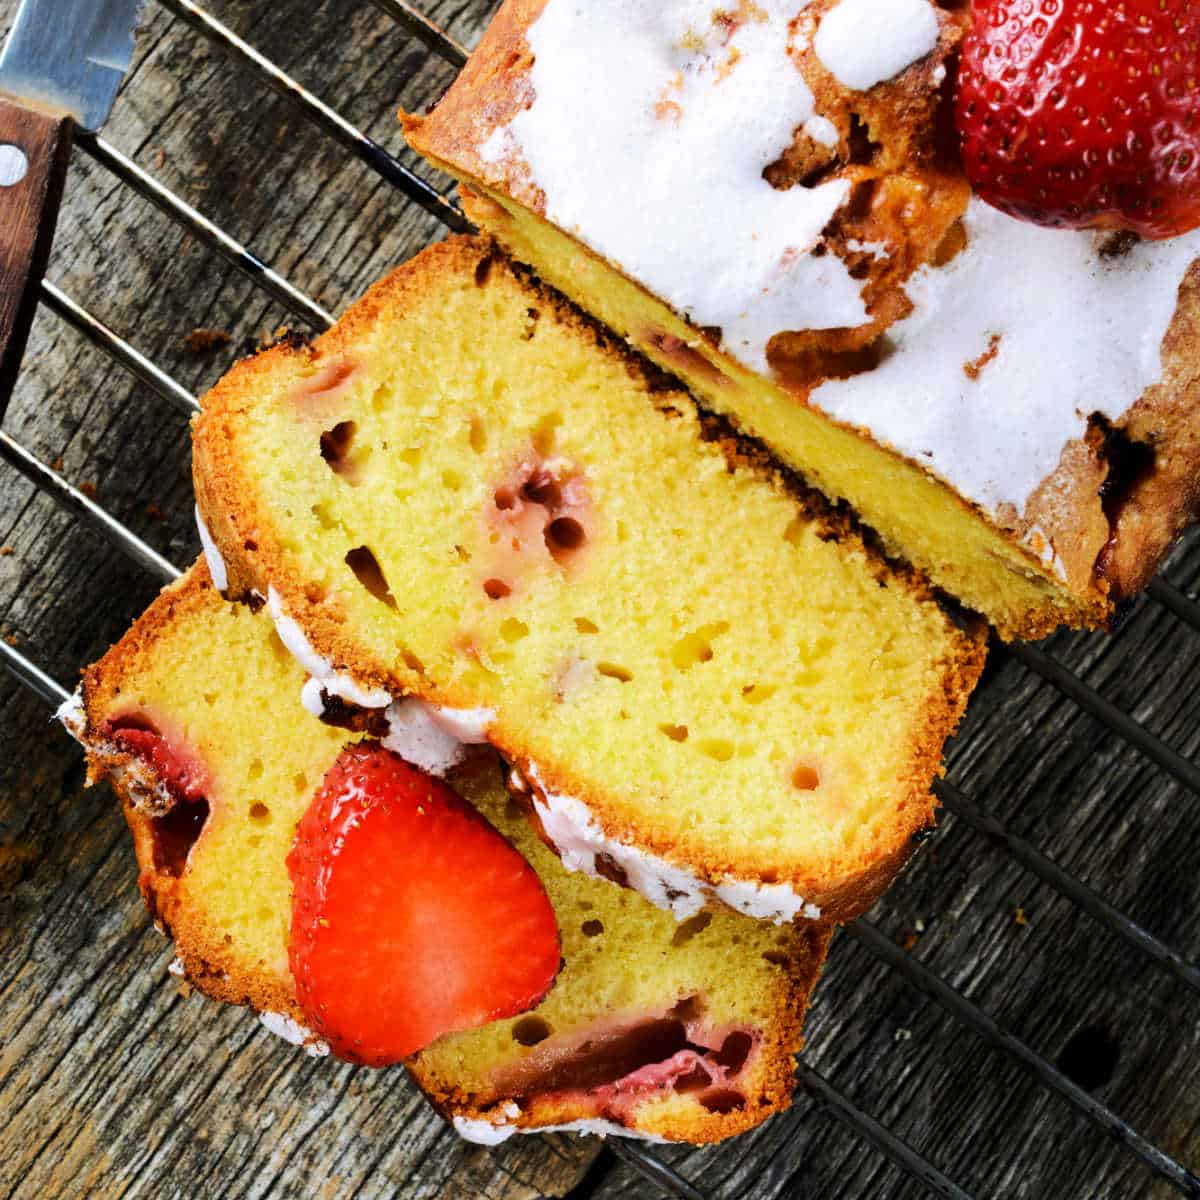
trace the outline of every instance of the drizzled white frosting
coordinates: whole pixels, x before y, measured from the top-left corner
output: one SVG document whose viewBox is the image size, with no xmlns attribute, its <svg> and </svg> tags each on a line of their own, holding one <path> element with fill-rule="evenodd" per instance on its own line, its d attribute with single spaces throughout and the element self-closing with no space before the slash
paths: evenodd
<svg viewBox="0 0 1200 1200">
<path fill-rule="evenodd" d="M 775 0 L 759 5 L 767 20 L 747 19 L 726 36 L 706 0 L 674 0 L 654 6 L 623 0 L 600 6 L 550 0 L 527 34 L 535 59 L 529 75 L 531 101 L 508 125 L 492 130 L 481 150 L 487 182 L 519 186 L 524 166 L 544 196 L 547 216 L 699 325 L 721 327 L 724 349 L 751 368 L 769 374 L 765 346 L 776 332 L 861 325 L 866 318 L 858 288 L 836 254 L 808 254 L 846 194 L 838 182 L 775 192 L 761 178 L 798 126 L 823 143 L 830 133 L 787 49 L 788 22 L 807 6 L 806 0 Z M 875 370 L 822 385 L 811 398 L 824 411 L 890 445 L 993 514 L 1009 504 L 1022 516 L 1032 493 L 1058 466 L 1065 445 L 1084 436 L 1091 413 L 1118 421 L 1161 375 L 1161 346 L 1186 269 L 1200 256 L 1200 231 L 1104 259 L 1098 234 L 1043 229 L 1005 217 L 975 199 L 965 218 L 970 245 L 946 267 L 921 269 L 906 285 L 916 311 L 889 330 L 891 352 Z M 813 50 L 841 82 L 866 88 L 935 50 L 939 22 L 930 0 L 841 0 L 819 22 Z M 1049 542 L 1037 553 L 1054 573 L 1063 571 Z M 994 335 L 998 352 L 983 363 Z M 976 379 L 962 368 L 980 362 Z"/>
<path fill-rule="evenodd" d="M 511 154 L 527 164 L 545 199 L 547 217 L 652 289 L 701 326 L 720 326 L 725 348 L 755 369 L 767 370 L 766 345 L 771 335 L 783 329 L 855 327 L 868 321 L 859 286 L 835 254 L 811 255 L 824 227 L 848 196 L 849 183 L 831 180 L 814 188 L 773 189 L 761 173 L 792 141 L 795 129 L 816 115 L 812 93 L 788 53 L 789 23 L 805 5 L 794 0 L 759 0 L 733 32 L 718 20 L 711 0 L 669 0 L 651 5 L 635 0 L 588 4 L 551 0 L 526 34 L 535 59 L 530 76 L 534 101 L 479 148 L 485 163 L 498 163 Z"/>
<path fill-rule="evenodd" d="M 1013 504 L 1020 514 L 1036 487 L 1057 468 L 1064 445 L 1085 435 L 1089 413 L 1118 420 L 1162 374 L 1160 346 L 1175 310 L 1179 286 L 1191 263 L 1200 257 L 1200 231 L 1167 241 L 1138 243 L 1119 257 L 1100 256 L 1101 234 L 1046 229 L 1008 217 L 974 198 L 965 217 L 968 246 L 944 268 L 923 267 L 906 285 L 916 311 L 887 332 L 895 351 L 873 370 L 844 380 L 831 380 L 814 391 L 811 400 L 831 416 L 860 427 L 930 469 L 970 499 L 995 512 L 1001 504 Z M 971 379 L 963 365 L 982 361 L 996 336 L 996 354 Z"/>
<path fill-rule="evenodd" d="M 349 674 L 335 672 L 330 660 L 319 654 L 311 644 L 300 625 L 283 610 L 281 598 L 272 585 L 268 589 L 267 604 L 269 613 L 281 642 L 310 676 L 319 681 L 320 688 L 329 694 L 364 708 L 383 708 L 391 702 L 391 697 L 386 690 L 362 688 Z"/>
<path fill-rule="evenodd" d="M 842 0 L 822 17 L 812 45 L 822 63 L 842 85 L 862 92 L 893 77 L 934 50 L 938 42 L 939 26 L 935 11 L 928 0 Z"/>
<path fill-rule="evenodd" d="M 201 514 L 199 507 L 194 507 L 195 520 L 202 546 L 204 556 L 215 588 L 222 593 L 228 589 L 228 575 L 227 566 Z"/>
<path fill-rule="evenodd" d="M 491 1146 L 498 1145 L 517 1133 L 540 1134 L 554 1132 L 572 1132 L 600 1137 L 617 1136 L 663 1144 L 668 1140 L 655 1134 L 632 1129 L 601 1118 L 590 1118 L 562 1124 L 523 1128 L 510 1124 L 495 1124 L 488 1120 L 455 1116 L 453 1120 L 453 1128 L 463 1139 L 476 1144 Z"/>
<path fill-rule="evenodd" d="M 81 691 L 77 690 L 57 707 L 53 718 L 58 720 L 75 740 L 81 742 L 86 728 L 86 713 L 83 702 Z"/>
<path fill-rule="evenodd" d="M 414 697 L 407 697 L 391 703 L 386 712 L 389 732 L 382 740 L 382 745 L 414 765 L 437 775 L 443 775 L 463 760 L 466 745 L 487 743 L 487 731 L 496 714 L 489 709 L 457 710 L 432 706 Z"/>
<path fill-rule="evenodd" d="M 552 792 L 543 786 L 535 765 L 531 764 L 528 773 L 542 795 L 534 794 L 533 806 L 545 833 L 555 847 L 565 868 L 602 878 L 597 861 L 602 855 L 620 867 L 629 886 L 661 909 L 667 909 L 680 921 L 697 914 L 714 896 L 744 914 L 778 924 L 792 920 L 798 915 L 815 920 L 821 916 L 818 906 L 805 902 L 788 884 L 764 884 L 730 877 L 715 887 L 665 859 L 608 837 L 586 804 L 576 798 Z"/>
<path fill-rule="evenodd" d="M 258 1014 L 260 1022 L 269 1032 L 295 1046 L 303 1047 L 306 1053 L 313 1057 L 323 1057 L 330 1054 L 330 1046 L 315 1035 L 312 1031 L 301 1025 L 288 1015 L 281 1013 L 267 1011 Z"/>
</svg>

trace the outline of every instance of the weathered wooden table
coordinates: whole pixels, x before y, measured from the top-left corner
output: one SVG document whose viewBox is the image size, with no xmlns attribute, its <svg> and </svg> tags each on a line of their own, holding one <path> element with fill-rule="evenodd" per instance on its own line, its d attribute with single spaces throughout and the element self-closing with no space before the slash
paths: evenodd
<svg viewBox="0 0 1200 1200">
<path fill-rule="evenodd" d="M 192 998 L 166 970 L 172 954 L 141 909 L 126 831 L 107 788 L 83 792 L 81 757 L 33 694 L 0 675 L 0 1193 L 24 1197 L 86 1196 L 651 1197 L 656 1190 L 595 1139 L 523 1138 L 491 1151 L 461 1143 L 426 1107 L 400 1069 L 374 1073 L 290 1052 L 246 1014 Z M 946 814 L 940 830 L 870 919 L 907 965 L 929 969 L 1181 1162 L 1200 1168 L 1200 1000 L 1184 966 L 1172 974 L 1089 916 L 964 818 Z M 439 224 L 153 1 L 132 72 L 104 136 L 327 307 L 337 311 L 390 266 L 442 234 Z M 866 932 L 840 934 L 810 1019 L 804 1063 L 977 1196 L 1128 1197 L 1170 1193 L 1136 1157 L 882 960 Z M 1200 957 L 1200 796 L 1011 655 L 1000 655 L 952 751 L 949 777 L 974 803 L 1192 961 Z M 88 157 L 76 155 L 49 277 L 192 390 L 211 383 L 245 343 L 294 318 Z M 185 420 L 46 309 L 41 310 L 4 429 L 177 564 L 195 555 Z M 0 463 L 0 633 L 64 683 L 109 645 L 151 598 L 157 583 Z M 393 109 L 427 103 L 447 86 L 452 71 L 367 0 L 212 0 L 212 12 L 407 163 Z M 920 1196 L 928 1194 L 817 1098 L 801 1091 L 793 1111 L 739 1142 L 703 1151 L 656 1150 L 713 1198 Z M 1200 759 L 1200 637 L 1158 595 L 1139 604 L 1118 636 L 1059 636 L 1045 649 L 1182 756 Z M 441 2 L 429 14 L 470 45 L 491 5 Z M 1163 575 L 1184 591 L 1200 583 L 1200 539 L 1175 553 Z M 184 339 L 196 327 L 228 331 L 233 343 L 197 353 Z M 15 0 L 0 0 L 0 33 L 12 22 Z"/>
</svg>

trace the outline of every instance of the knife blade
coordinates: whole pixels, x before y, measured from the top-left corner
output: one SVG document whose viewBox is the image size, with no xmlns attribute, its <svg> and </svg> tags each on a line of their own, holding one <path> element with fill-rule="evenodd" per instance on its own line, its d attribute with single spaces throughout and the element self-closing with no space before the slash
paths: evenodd
<svg viewBox="0 0 1200 1200">
<path fill-rule="evenodd" d="M 36 306 L 36 294 L 48 259 L 68 164 L 74 125 L 94 132 L 106 120 L 132 56 L 136 24 L 142 0 L 23 0 L 0 57 L 0 412 L 2 416 L 17 373 Z"/>
</svg>

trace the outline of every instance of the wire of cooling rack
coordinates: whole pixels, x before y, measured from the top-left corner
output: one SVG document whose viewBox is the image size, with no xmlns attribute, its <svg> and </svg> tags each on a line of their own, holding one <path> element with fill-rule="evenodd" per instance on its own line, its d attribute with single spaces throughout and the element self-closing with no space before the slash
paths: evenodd
<svg viewBox="0 0 1200 1200">
<path fill-rule="evenodd" d="M 860 919 L 848 928 L 853 939 L 993 1046 L 1014 1059 L 1183 1194 L 1200 1197 L 1200 1179 L 1067 1078 L 1044 1057 L 1006 1031 L 976 1005 L 898 947 L 869 923 Z M 457 231 L 468 226 L 457 207 L 191 0 L 158 0 L 166 8 L 267 85 L 283 94 L 324 133 L 351 151 L 379 175 Z M 946 808 L 1080 908 L 1112 934 L 1123 939 L 1194 991 L 1200 991 L 1200 970 L 988 814 L 956 786 L 940 780 L 936 791 Z M 294 314 L 319 330 L 331 324 L 332 316 L 229 235 L 101 138 L 83 135 L 82 148 L 130 188 L 152 202 L 209 249 L 225 258 Z M 1191 790 L 1200 792 L 1200 770 L 1040 649 L 1015 645 L 1006 651 Z M 8 435 L 0 431 L 0 456 L 51 498 L 163 582 L 178 576 L 178 569 Z M 937 1196 L 965 1200 L 968 1195 L 925 1158 L 855 1104 L 805 1062 L 800 1063 L 799 1081 L 824 1108 Z M 188 391 L 53 284 L 45 282 L 39 299 L 44 304 L 180 412 L 195 412 L 196 400 Z M 377 6 L 453 66 L 466 61 L 463 48 L 404 0 L 372 0 Z M 695 1200 L 703 1193 L 642 1147 L 620 1143 L 613 1152 L 666 1192 L 683 1200 Z M 68 695 L 65 689 L 13 646 L 0 639 L 0 665 L 49 704 L 57 705 Z M 1200 632 L 1200 604 L 1160 578 L 1149 584 L 1150 598 Z"/>
</svg>

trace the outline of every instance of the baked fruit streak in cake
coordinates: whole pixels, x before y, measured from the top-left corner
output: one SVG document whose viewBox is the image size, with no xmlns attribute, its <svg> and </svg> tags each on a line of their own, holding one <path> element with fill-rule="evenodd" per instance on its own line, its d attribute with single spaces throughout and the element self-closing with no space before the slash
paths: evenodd
<svg viewBox="0 0 1200 1200">
<path fill-rule="evenodd" d="M 564 1125 L 650 1137 L 712 1141 L 753 1126 L 788 1103 L 802 1016 L 829 937 L 816 925 L 778 927 L 729 913 L 703 914 L 682 925 L 631 892 L 563 870 L 508 799 L 492 752 L 475 749 L 453 776 L 454 787 L 529 860 L 548 896 L 561 934 L 562 963 L 552 987 L 533 1010 L 440 1038 L 406 1064 L 440 1110 L 468 1137 L 494 1142 L 516 1131 Z M 305 839 L 297 831 L 356 763 L 379 760 L 375 743 L 288 712 L 305 676 L 276 638 L 267 615 L 221 599 L 203 562 L 161 595 L 121 642 L 85 673 L 80 698 L 62 711 L 65 723 L 88 750 L 91 779 L 109 774 L 120 794 L 135 841 L 142 893 L 159 926 L 172 934 L 185 975 L 199 990 L 224 1001 L 253 1006 L 269 1028 L 318 1054 L 325 1053 L 289 968 L 289 945 L 295 950 L 293 907 L 305 903 L 289 879 L 288 858 Z M 129 712 L 152 714 L 165 742 L 148 756 L 136 781 L 111 731 Z M 388 919 L 354 932 L 363 955 L 348 964 L 342 984 L 355 991 L 362 960 L 388 952 L 400 931 Z M 168 753 L 201 769 L 212 808 L 176 793 Z M 181 812 L 206 814 L 168 863 L 158 853 L 161 830 Z M 428 900 L 452 915 L 473 892 L 473 879 L 463 878 L 457 894 L 439 881 Z M 486 906 L 477 913 L 479 930 L 494 933 L 493 915 Z M 425 1014 L 395 1010 L 394 1030 Z M 504 886 L 488 866 L 494 894 Z M 445 839 L 461 845 L 460 830 Z"/>
<path fill-rule="evenodd" d="M 431 248 L 380 284 L 310 348 L 284 346 L 239 364 L 206 398 L 194 431 L 196 499 L 231 597 L 263 596 L 283 642 L 312 676 L 303 693 L 310 710 L 370 731 L 421 766 L 441 770 L 461 742 L 490 740 L 512 767 L 512 788 L 569 867 L 624 882 L 684 920 L 715 902 L 770 920 L 849 918 L 871 903 L 910 854 L 915 833 L 932 821 L 931 780 L 983 662 L 981 630 L 956 626 L 920 583 L 868 551 L 852 529 L 703 423 L 688 395 L 669 389 L 556 295 L 524 279 L 488 243 L 460 238 Z M 306 399 L 310 382 L 340 360 L 359 364 L 336 402 L 316 418 Z M 328 431 L 337 429 L 338 462 L 355 461 L 354 474 L 331 469 Z"/>
<path fill-rule="evenodd" d="M 891 550 L 993 623 L 1003 637 L 1042 636 L 1060 625 L 1103 625 L 1115 602 L 1143 588 L 1169 544 L 1200 510 L 1200 231 L 1158 243 L 1112 232 L 1048 230 L 1002 215 L 971 195 L 957 153 L 951 99 L 968 6 L 912 0 L 781 0 L 716 9 L 690 3 L 577 5 L 564 0 L 507 0 L 452 88 L 428 116 L 401 115 L 411 146 L 460 179 L 465 212 L 550 283 L 687 384 L 706 407 L 727 417 L 832 498 L 846 500 Z M 1137 44 L 1138 62 L 1153 61 L 1171 12 L 1136 17 L 1136 3 L 1107 18 Z M 1067 35 L 1079 4 L 1062 3 L 1048 17 L 1040 6 L 982 5 Z M 1190 142 L 1179 141 L 1171 164 L 1182 180 L 1191 168 Z M 1111 136 L 1137 146 L 1139 129 L 1120 127 Z M 1194 90 L 1173 104 L 1196 106 Z"/>
</svg>

